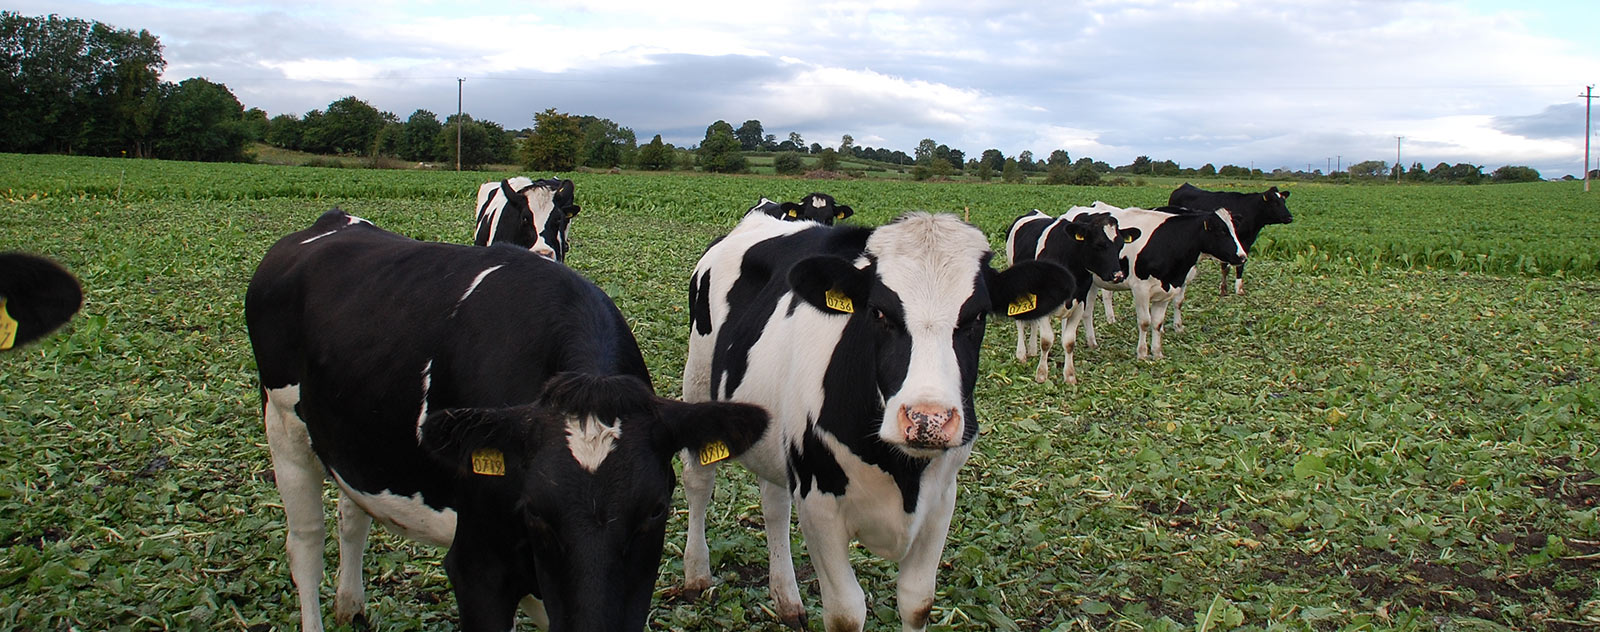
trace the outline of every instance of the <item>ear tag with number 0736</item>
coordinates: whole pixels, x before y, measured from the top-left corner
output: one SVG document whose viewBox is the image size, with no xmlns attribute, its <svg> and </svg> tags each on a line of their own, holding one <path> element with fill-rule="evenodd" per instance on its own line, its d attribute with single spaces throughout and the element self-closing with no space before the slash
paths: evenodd
<svg viewBox="0 0 1600 632">
<path fill-rule="evenodd" d="M 1020 296 L 1007 307 L 1007 316 L 1014 316 L 1031 311 L 1037 308 L 1038 304 L 1037 295 L 1030 293 Z"/>
<path fill-rule="evenodd" d="M 484 448 L 474 451 L 471 456 L 472 469 L 475 474 L 490 476 L 505 476 L 505 466 L 503 454 L 499 450 L 491 448 Z"/>
<path fill-rule="evenodd" d="M 729 449 L 726 444 L 721 441 L 713 441 L 701 447 L 699 451 L 699 461 L 700 465 L 709 465 L 728 458 L 731 454 Z"/>
<path fill-rule="evenodd" d="M 831 289 L 826 292 L 824 297 L 827 307 L 845 313 L 854 313 L 853 300 L 837 289 Z"/>
<path fill-rule="evenodd" d="M 0 296 L 0 350 L 10 349 L 14 346 L 17 331 L 19 323 L 10 316 L 6 309 L 6 299 Z"/>
</svg>

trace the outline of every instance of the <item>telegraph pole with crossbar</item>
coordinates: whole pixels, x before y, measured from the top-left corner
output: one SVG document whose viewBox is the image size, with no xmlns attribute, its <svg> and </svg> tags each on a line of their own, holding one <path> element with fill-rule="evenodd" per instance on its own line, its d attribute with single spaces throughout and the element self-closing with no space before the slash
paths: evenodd
<svg viewBox="0 0 1600 632">
<path fill-rule="evenodd" d="M 458 78 L 458 104 L 457 129 L 456 166 L 456 171 L 461 171 L 462 122 L 462 90 L 465 78 Z"/>
<path fill-rule="evenodd" d="M 1590 113 L 1594 96 L 1592 93 L 1594 85 L 1586 86 L 1586 92 L 1578 97 L 1586 99 L 1585 134 L 1585 150 L 1583 172 L 1584 192 L 1590 192 L 1590 175 L 1591 171 L 1590 164 L 1590 143 L 1591 133 L 1590 129 L 1591 121 Z"/>
</svg>

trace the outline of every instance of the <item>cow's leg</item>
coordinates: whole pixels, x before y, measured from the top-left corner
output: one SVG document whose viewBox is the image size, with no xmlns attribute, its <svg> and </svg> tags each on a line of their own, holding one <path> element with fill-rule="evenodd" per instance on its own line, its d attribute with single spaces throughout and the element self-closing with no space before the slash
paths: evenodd
<svg viewBox="0 0 1600 632">
<path fill-rule="evenodd" d="M 850 536 L 835 504 L 824 499 L 817 499 L 802 507 L 799 515 L 806 547 L 819 581 L 826 632 L 857 632 L 863 629 L 867 611 L 864 593 L 850 563 Z"/>
<path fill-rule="evenodd" d="M 945 544 L 954 508 L 956 492 L 953 485 L 937 498 L 928 498 L 930 514 L 914 537 L 906 556 L 900 563 L 897 587 L 897 602 L 903 632 L 921 632 L 927 628 L 935 595 L 937 571 Z"/>
<path fill-rule="evenodd" d="M 1031 324 L 1020 320 L 1015 321 L 1017 332 L 1017 341 L 1014 355 L 1019 363 L 1025 362 L 1030 355 L 1028 348 L 1029 336 L 1031 332 Z"/>
<path fill-rule="evenodd" d="M 339 558 L 335 597 L 335 620 L 340 623 L 348 623 L 362 617 L 364 606 L 364 586 L 362 562 L 373 518 L 357 505 L 348 494 L 341 491 L 338 506 Z"/>
<path fill-rule="evenodd" d="M 1039 339 L 1039 353 L 1043 354 L 1047 354 L 1054 345 L 1054 333 L 1052 327 L 1051 317 L 1060 315 L 1062 310 L 1058 309 L 1056 313 L 1035 321 L 1034 325 L 1035 331 Z"/>
<path fill-rule="evenodd" d="M 1086 302 L 1073 300 L 1071 304 L 1072 306 L 1064 317 L 1062 323 L 1063 378 L 1067 384 L 1077 384 L 1074 355 L 1077 336 L 1078 325 L 1086 313 L 1090 313 L 1092 318 L 1092 306 Z"/>
<path fill-rule="evenodd" d="M 1220 287 L 1219 291 L 1221 296 L 1226 296 L 1228 292 L 1228 271 L 1229 265 L 1223 262 L 1219 262 L 1219 267 L 1221 274 Z"/>
<path fill-rule="evenodd" d="M 476 534 L 464 533 L 458 528 L 457 537 L 445 559 L 445 567 L 458 605 L 460 629 L 466 632 L 490 631 L 500 632 L 514 629 L 516 611 L 522 598 L 509 572 L 510 567 L 502 551 L 490 551 L 474 544 L 474 540 L 484 540 L 492 538 L 481 533 Z"/>
<path fill-rule="evenodd" d="M 690 600 L 695 600 L 712 585 L 709 552 L 706 536 L 706 517 L 713 494 L 716 464 L 701 465 L 695 452 L 686 450 L 681 455 L 683 464 L 683 484 L 689 507 L 689 514 L 684 555 L 684 576 L 683 595 Z"/>
<path fill-rule="evenodd" d="M 1183 332 L 1184 328 L 1181 309 L 1186 293 L 1186 286 L 1176 289 L 1172 300 L 1173 318 L 1173 328 L 1175 332 Z"/>
<path fill-rule="evenodd" d="M 1151 302 L 1149 309 L 1153 323 L 1150 355 L 1152 359 L 1160 360 L 1164 358 L 1162 343 L 1165 316 L 1169 299 L 1159 299 Z"/>
<path fill-rule="evenodd" d="M 548 630 L 550 626 L 548 615 L 542 601 L 531 595 L 524 596 L 518 605 L 520 609 L 540 630 Z"/>
<path fill-rule="evenodd" d="M 321 632 L 322 628 L 320 598 L 326 531 L 322 494 L 325 469 L 312 449 L 305 424 L 293 411 L 299 400 L 299 387 L 291 386 L 266 391 L 264 418 L 276 483 L 284 506 L 287 525 L 287 547 L 291 576 L 297 588 L 303 632 Z"/>
<path fill-rule="evenodd" d="M 796 629 L 806 630 L 805 610 L 800 595 L 793 562 L 790 533 L 790 521 L 792 496 L 786 485 L 761 480 L 760 485 L 766 538 L 769 551 L 769 590 L 776 606 L 776 612 L 784 623 Z"/>
<path fill-rule="evenodd" d="M 1103 304 L 1107 324 L 1115 323 L 1115 318 L 1112 303 L 1112 294 L 1111 290 L 1102 288 L 1099 290 L 1101 300 Z"/>
<path fill-rule="evenodd" d="M 1236 277 L 1234 287 L 1236 295 L 1243 295 L 1244 293 L 1242 280 L 1245 263 L 1241 263 L 1235 267 L 1236 273 Z M 1225 278 L 1223 282 L 1227 282 Z"/>
<path fill-rule="evenodd" d="M 1095 334 L 1094 323 L 1093 295 L 1087 295 L 1082 312 L 1083 322 L 1085 337 L 1085 345 L 1089 348 L 1099 348 Z"/>
<path fill-rule="evenodd" d="M 1138 336 L 1136 348 L 1136 358 L 1140 360 L 1149 359 L 1149 340 L 1152 327 L 1150 309 L 1150 297 L 1142 292 L 1134 291 L 1134 305 L 1138 328 Z"/>
</svg>

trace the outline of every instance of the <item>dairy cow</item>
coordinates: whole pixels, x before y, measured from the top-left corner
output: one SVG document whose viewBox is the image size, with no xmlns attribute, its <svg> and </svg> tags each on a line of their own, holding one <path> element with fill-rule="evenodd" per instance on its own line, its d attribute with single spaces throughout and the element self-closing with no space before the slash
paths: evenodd
<svg viewBox="0 0 1600 632">
<path fill-rule="evenodd" d="M 83 296 L 82 289 L 74 276 L 57 263 L 45 257 L 17 252 L 0 253 L 0 352 L 19 347 L 42 337 L 68 321 L 81 307 Z"/>
<path fill-rule="evenodd" d="M 813 221 L 826 225 L 833 225 L 835 221 L 841 221 L 853 215 L 853 209 L 847 205 L 839 204 L 831 196 L 820 193 L 811 193 L 802 198 L 800 202 L 776 202 L 764 197 L 755 205 L 750 208 L 746 213 L 759 212 L 780 219 L 790 221 Z"/>
<path fill-rule="evenodd" d="M 1128 262 L 1126 278 L 1119 283 L 1096 275 L 1094 284 L 1102 289 L 1130 291 L 1133 295 L 1139 330 L 1136 354 L 1137 359 L 1163 358 L 1162 335 L 1167 305 L 1182 293 L 1202 252 L 1234 265 L 1245 262 L 1246 254 L 1234 231 L 1229 212 L 1224 210 L 1201 213 L 1174 213 L 1160 209 L 1120 208 L 1098 202 L 1090 207 L 1075 207 L 1061 217 L 1072 218 L 1099 213 L 1109 213 L 1122 228 L 1136 229 L 1140 232 L 1132 241 L 1123 244 L 1121 254 Z M 1093 310 L 1086 310 L 1085 324 L 1087 337 L 1093 338 Z M 1109 312 L 1109 297 L 1105 301 Z"/>
<path fill-rule="evenodd" d="M 533 180 L 520 176 L 496 182 L 489 182 L 480 186 L 477 198 L 474 244 L 479 246 L 506 243 L 530 250 L 539 256 L 563 263 L 569 249 L 568 226 L 582 208 L 574 202 L 575 186 L 571 180 L 555 179 Z"/>
<path fill-rule="evenodd" d="M 1239 240 L 1244 249 L 1248 253 L 1264 227 L 1273 224 L 1288 224 L 1294 220 L 1286 204 L 1290 191 L 1281 191 L 1275 186 L 1263 192 L 1254 193 L 1206 191 L 1185 182 L 1169 196 L 1168 206 L 1206 212 L 1225 209 L 1229 212 Z M 1243 295 L 1243 273 L 1245 266 L 1241 261 L 1235 268 L 1234 292 Z M 1220 294 L 1227 295 L 1228 262 L 1221 262 L 1220 266 L 1222 274 Z"/>
<path fill-rule="evenodd" d="M 805 543 L 820 581 L 827 630 L 861 630 L 868 610 L 849 560 L 851 540 L 899 564 L 898 605 L 904 629 L 923 630 L 933 604 L 935 577 L 955 503 L 955 475 L 970 453 L 978 430 L 973 401 L 979 350 L 988 313 L 1033 320 L 1056 309 L 1071 291 L 1071 279 L 1059 266 L 1039 261 L 1020 263 L 1000 273 L 989 267 L 989 245 L 982 232 L 950 215 L 910 213 L 878 229 L 782 221 L 754 212 L 706 251 L 692 272 L 690 287 L 691 333 L 684 378 L 685 401 L 723 400 L 761 404 L 773 414 L 773 430 L 739 460 L 759 477 L 769 552 L 771 590 L 780 618 L 797 626 L 804 616 L 789 545 L 790 503 L 797 508 Z M 704 520 L 712 492 L 715 463 L 687 454 L 683 480 L 691 511 L 684 564 L 686 591 L 700 591 L 712 584 Z"/>
<path fill-rule="evenodd" d="M 1007 233 L 1007 258 L 1012 264 L 1032 260 L 1044 260 L 1060 265 L 1071 275 L 1073 291 L 1058 313 L 1062 318 L 1063 379 L 1068 383 L 1077 383 L 1073 356 L 1078 325 L 1086 312 L 1092 308 L 1091 292 L 1095 276 L 1121 283 L 1125 276 L 1121 255 L 1121 245 L 1133 241 L 1139 235 L 1139 228 L 1121 229 L 1115 219 L 1105 212 L 1086 214 L 1070 219 L 1053 217 L 1035 209 L 1013 221 Z M 1049 352 L 1054 343 L 1049 316 L 1032 321 L 1016 320 L 1018 337 L 1015 355 L 1019 362 L 1025 362 L 1031 354 L 1039 357 L 1035 380 L 1042 383 L 1048 381 Z"/>
<path fill-rule="evenodd" d="M 288 525 L 288 554 L 305 630 L 322 630 L 319 596 L 324 552 L 323 480 L 330 477 L 338 487 L 339 569 L 333 614 L 342 622 L 363 612 L 362 554 L 373 519 L 405 537 L 450 549 L 444 559 L 465 630 L 510 630 L 519 600 L 540 626 L 555 630 L 641 630 L 646 621 L 675 480 L 670 459 L 676 452 L 710 445 L 737 455 L 764 432 L 768 416 L 756 407 L 726 403 L 686 404 L 654 397 L 643 358 L 622 316 L 604 293 L 570 269 L 518 248 L 483 248 L 413 241 L 336 210 L 274 244 L 259 265 L 245 295 L 245 316 L 259 372 L 268 442 Z"/>
</svg>

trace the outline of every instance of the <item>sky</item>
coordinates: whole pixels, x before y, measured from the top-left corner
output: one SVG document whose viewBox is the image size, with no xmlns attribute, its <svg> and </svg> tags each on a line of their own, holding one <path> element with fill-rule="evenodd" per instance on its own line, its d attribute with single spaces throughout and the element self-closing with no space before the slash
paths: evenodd
<svg viewBox="0 0 1600 632">
<path fill-rule="evenodd" d="M 766 133 L 836 148 L 848 133 L 857 145 L 912 151 L 925 138 L 978 157 L 986 148 L 1043 159 L 1055 149 L 1121 166 L 1142 155 L 1194 168 L 1206 164 L 1324 171 L 1365 160 L 1434 164 L 1531 165 L 1547 178 L 1583 174 L 1585 87 L 1600 82 L 1600 13 L 1591 0 L 1505 2 L 1498 0 L 1259 0 L 1050 0 L 1044 1 L 790 0 L 687 2 L 616 0 L 559 2 L 263 0 L 13 0 L 11 9 L 24 15 L 61 14 L 154 33 L 163 42 L 167 82 L 198 76 L 227 85 L 246 107 L 299 115 L 351 94 L 403 119 L 419 108 L 444 117 L 455 112 L 459 77 L 464 111 L 514 130 L 533 126 L 533 113 L 548 110 L 607 118 L 634 131 L 642 144 L 656 134 L 679 146 L 696 145 L 712 122 L 760 120 Z"/>
</svg>

